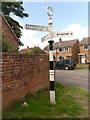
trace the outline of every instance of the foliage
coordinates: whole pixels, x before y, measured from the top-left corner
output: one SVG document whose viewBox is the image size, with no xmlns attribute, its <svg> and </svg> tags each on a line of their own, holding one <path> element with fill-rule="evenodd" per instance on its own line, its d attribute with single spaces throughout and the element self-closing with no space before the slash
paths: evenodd
<svg viewBox="0 0 90 120">
<path fill-rule="evenodd" d="M 13 46 L 6 42 L 7 41 L 4 35 L 2 33 L 2 52 L 18 52 L 18 48 L 14 48 Z"/>
<path fill-rule="evenodd" d="M 21 26 L 20 25 L 19 22 L 15 21 L 15 20 L 13 20 L 11 17 L 8 16 L 5 16 L 6 19 L 13 30 L 15 33 L 16 34 L 17 38 L 20 38 L 20 36 L 23 35 L 21 34 L 21 29 L 23 29 L 23 27 Z M 22 28 L 20 29 L 20 28 Z"/>
<path fill-rule="evenodd" d="M 56 104 L 51 104 L 49 98 L 49 94 L 50 90 L 49 89 L 41 90 L 31 95 L 28 95 L 21 100 L 18 100 L 11 105 L 10 107 L 3 111 L 3 117 L 6 118 L 87 118 L 88 116 L 88 95 L 87 91 L 82 90 L 74 87 L 65 86 L 61 85 L 58 83 L 57 82 L 55 86 L 57 88 L 55 89 L 56 95 Z M 28 107 L 26 107 L 22 105 L 25 101 L 28 105 Z"/>
<path fill-rule="evenodd" d="M 12 13 L 17 16 L 21 18 L 28 17 L 28 14 L 26 13 L 24 13 L 24 9 L 22 5 L 23 5 L 23 2 L 2 2 L 2 11 L 6 19 L 13 30 L 17 37 L 18 38 L 20 38 L 22 36 L 21 29 L 23 29 L 23 27 L 19 24 L 20 23 L 10 17 L 11 12 Z M 21 42 L 20 45 L 22 45 Z"/>
<path fill-rule="evenodd" d="M 25 51 L 26 54 L 34 55 L 41 54 L 45 54 L 45 53 L 42 49 L 38 47 L 33 47 L 35 48 L 30 48 L 30 49 Z"/>
<path fill-rule="evenodd" d="M 2 52 L 18 52 L 18 48 L 15 48 L 13 47 L 5 41 L 2 41 Z"/>
</svg>

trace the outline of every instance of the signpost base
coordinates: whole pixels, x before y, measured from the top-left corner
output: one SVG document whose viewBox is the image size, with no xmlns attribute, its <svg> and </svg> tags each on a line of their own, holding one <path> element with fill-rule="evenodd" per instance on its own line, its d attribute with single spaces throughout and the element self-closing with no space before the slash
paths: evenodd
<svg viewBox="0 0 90 120">
<path fill-rule="evenodd" d="M 55 100 L 55 91 L 50 91 L 50 102 L 54 104 L 56 103 Z"/>
</svg>

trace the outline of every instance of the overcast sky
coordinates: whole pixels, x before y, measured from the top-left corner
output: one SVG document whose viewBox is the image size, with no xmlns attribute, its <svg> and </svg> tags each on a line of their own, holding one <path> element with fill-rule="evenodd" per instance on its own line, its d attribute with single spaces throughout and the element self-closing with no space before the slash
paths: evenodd
<svg viewBox="0 0 90 120">
<path fill-rule="evenodd" d="M 62 41 L 67 40 L 79 39 L 79 41 L 81 41 L 83 37 L 87 37 L 88 35 L 88 3 L 86 2 L 33 2 L 25 2 L 24 1 L 23 6 L 25 10 L 29 15 L 29 16 L 30 17 L 21 19 L 15 16 L 11 16 L 16 20 L 19 21 L 22 26 L 24 27 L 26 23 L 30 24 L 43 25 L 47 26 L 49 18 L 47 14 L 46 9 L 47 6 L 51 6 L 53 9 L 54 14 L 53 17 L 53 30 L 54 32 L 59 31 L 71 31 L 73 32 L 73 36 L 71 37 L 62 37 Z M 41 42 L 41 38 L 45 36 L 49 32 L 42 32 L 27 30 L 25 30 L 25 27 L 22 31 L 23 36 L 21 38 L 22 43 L 24 43 L 24 46 L 19 49 L 26 48 L 28 46 L 32 47 L 34 46 L 38 46 L 42 48 L 46 46 L 48 44 L 48 40 L 42 43 Z M 55 43 L 59 38 L 54 38 Z"/>
</svg>

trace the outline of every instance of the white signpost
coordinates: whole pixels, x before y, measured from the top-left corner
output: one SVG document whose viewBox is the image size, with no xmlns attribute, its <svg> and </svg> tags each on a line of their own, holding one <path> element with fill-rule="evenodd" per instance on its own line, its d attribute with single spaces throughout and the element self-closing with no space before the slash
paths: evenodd
<svg viewBox="0 0 90 120">
<path fill-rule="evenodd" d="M 55 103 L 55 89 L 54 76 L 54 72 L 53 57 L 53 43 L 54 41 L 51 39 L 55 37 L 60 37 L 58 38 L 63 37 L 71 36 L 74 34 L 71 32 L 55 32 L 51 31 L 53 30 L 53 21 L 52 23 L 53 9 L 51 7 L 47 7 L 46 11 L 47 9 L 47 13 L 49 17 L 49 19 L 48 26 L 35 25 L 27 24 L 25 25 L 25 29 L 30 30 L 40 31 L 45 32 L 49 32 L 49 34 L 48 34 L 41 39 L 41 42 L 48 40 L 50 41 L 48 41 L 49 43 L 49 57 L 50 67 L 49 71 L 50 79 L 50 101 L 53 103 Z M 49 10 L 51 10 L 51 13 L 49 13 Z"/>
<path fill-rule="evenodd" d="M 49 26 L 45 26 L 37 25 L 26 24 L 25 27 L 25 29 L 32 30 L 45 32 L 49 32 L 50 30 Z"/>
</svg>

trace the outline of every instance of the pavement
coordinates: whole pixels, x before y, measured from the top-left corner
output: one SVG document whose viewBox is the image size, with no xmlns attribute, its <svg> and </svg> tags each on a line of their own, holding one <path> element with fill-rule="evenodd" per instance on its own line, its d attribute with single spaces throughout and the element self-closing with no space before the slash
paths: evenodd
<svg viewBox="0 0 90 120">
<path fill-rule="evenodd" d="M 88 91 L 88 69 L 78 69 L 74 70 L 56 70 L 55 73 L 56 73 L 55 78 L 56 81 L 64 85 L 74 86 L 80 88 L 81 88 Z"/>
</svg>

